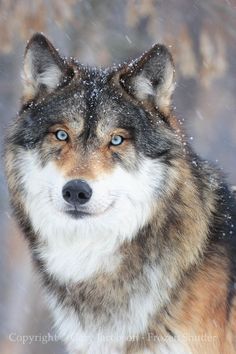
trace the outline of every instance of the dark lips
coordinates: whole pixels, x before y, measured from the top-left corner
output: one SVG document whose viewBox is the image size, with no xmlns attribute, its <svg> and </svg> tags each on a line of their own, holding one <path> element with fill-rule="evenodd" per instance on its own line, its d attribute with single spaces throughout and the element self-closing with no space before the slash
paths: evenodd
<svg viewBox="0 0 236 354">
<path fill-rule="evenodd" d="M 81 211 L 74 209 L 72 210 L 66 210 L 65 212 L 73 218 L 77 219 L 87 217 L 85 216 L 90 216 L 91 214 Z"/>
<path fill-rule="evenodd" d="M 114 200 L 109 207 L 107 209 L 100 213 L 90 213 L 86 212 L 76 209 L 70 209 L 64 210 L 65 213 L 75 219 L 81 219 L 90 216 L 95 216 L 93 217 L 103 214 L 111 208 L 112 208 L 114 204 Z"/>
</svg>

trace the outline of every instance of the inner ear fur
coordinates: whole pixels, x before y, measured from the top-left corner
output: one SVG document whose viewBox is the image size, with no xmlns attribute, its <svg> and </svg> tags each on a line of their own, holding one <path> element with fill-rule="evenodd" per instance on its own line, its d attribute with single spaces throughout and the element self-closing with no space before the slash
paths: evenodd
<svg viewBox="0 0 236 354">
<path fill-rule="evenodd" d="M 143 105 L 154 106 L 164 113 L 169 113 L 171 108 L 172 95 L 175 87 L 175 71 L 172 57 L 167 48 L 163 45 L 157 44 L 139 58 L 124 66 L 118 73 L 118 77 L 120 84 L 127 93 L 137 100 L 142 102 Z"/>
<path fill-rule="evenodd" d="M 57 89 L 60 86 L 65 85 L 71 80 L 74 75 L 73 66 L 69 64 L 60 56 L 58 52 L 47 38 L 40 33 L 35 33 L 28 43 L 25 50 L 23 72 L 22 76 L 23 82 L 23 102 L 25 103 L 38 97 L 44 94 L 50 93 Z"/>
</svg>

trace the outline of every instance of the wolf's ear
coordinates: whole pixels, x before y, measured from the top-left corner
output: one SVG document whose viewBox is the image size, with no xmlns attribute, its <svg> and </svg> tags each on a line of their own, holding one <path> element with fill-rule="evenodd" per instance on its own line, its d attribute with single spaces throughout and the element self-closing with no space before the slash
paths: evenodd
<svg viewBox="0 0 236 354">
<path fill-rule="evenodd" d="M 57 51 L 45 36 L 39 33 L 35 33 L 28 43 L 25 52 L 23 73 L 22 77 L 23 79 L 23 101 L 28 101 L 40 96 L 41 93 L 49 93 L 55 90 L 63 81 L 66 82 L 73 76 L 73 70 L 60 56 Z"/>
<path fill-rule="evenodd" d="M 165 46 L 157 44 L 149 51 L 144 54 L 138 59 L 131 63 L 121 70 L 119 78 L 121 84 L 126 91 L 132 96 L 139 101 L 142 101 L 144 105 L 154 105 L 159 109 L 165 113 L 169 112 L 171 105 L 171 99 L 175 84 L 174 75 L 175 72 L 172 57 L 171 55 Z"/>
</svg>

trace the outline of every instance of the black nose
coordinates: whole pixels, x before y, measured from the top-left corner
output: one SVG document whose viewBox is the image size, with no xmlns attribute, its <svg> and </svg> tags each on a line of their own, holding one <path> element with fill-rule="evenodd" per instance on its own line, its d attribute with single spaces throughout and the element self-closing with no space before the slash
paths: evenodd
<svg viewBox="0 0 236 354">
<path fill-rule="evenodd" d="M 63 187 L 62 194 L 65 201 L 74 206 L 79 205 L 81 205 L 87 203 L 91 197 L 92 193 L 92 189 L 90 187 L 85 181 L 81 180 L 71 180 Z"/>
</svg>

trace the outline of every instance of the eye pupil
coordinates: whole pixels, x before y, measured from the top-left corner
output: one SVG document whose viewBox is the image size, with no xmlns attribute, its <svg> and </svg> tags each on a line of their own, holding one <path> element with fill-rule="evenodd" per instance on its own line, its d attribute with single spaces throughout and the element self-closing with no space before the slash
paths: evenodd
<svg viewBox="0 0 236 354">
<path fill-rule="evenodd" d="M 115 146 L 121 145 L 124 139 L 123 137 L 119 135 L 114 135 L 116 136 L 113 136 L 111 140 L 111 144 Z"/>
<path fill-rule="evenodd" d="M 58 130 L 56 133 L 56 138 L 61 141 L 64 141 L 68 139 L 68 135 L 67 132 L 66 132 L 62 130 Z"/>
</svg>

